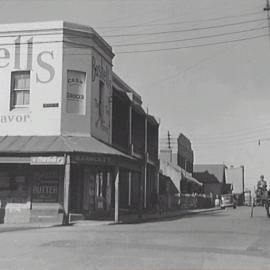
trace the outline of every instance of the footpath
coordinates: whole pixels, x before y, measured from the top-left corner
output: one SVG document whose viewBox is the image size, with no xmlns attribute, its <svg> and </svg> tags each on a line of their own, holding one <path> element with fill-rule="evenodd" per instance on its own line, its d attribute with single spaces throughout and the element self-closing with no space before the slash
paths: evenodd
<svg viewBox="0 0 270 270">
<path fill-rule="evenodd" d="M 189 215 L 195 215 L 204 213 L 208 213 L 221 210 L 221 208 L 219 207 L 212 207 L 214 208 L 200 209 L 185 209 L 170 211 L 165 211 L 160 213 L 158 212 L 144 212 L 139 218 L 139 214 L 129 214 L 127 213 L 123 214 L 120 213 L 119 219 L 119 223 L 116 223 L 112 220 L 103 221 L 99 220 L 80 220 L 72 222 L 73 227 L 74 226 L 78 226 L 97 225 L 111 225 L 132 224 L 136 224 L 150 222 L 156 222 L 163 221 L 180 218 Z"/>
<path fill-rule="evenodd" d="M 169 220 L 175 218 L 179 218 L 183 216 L 200 214 L 203 213 L 212 212 L 217 211 L 222 209 L 219 207 L 212 207 L 214 208 L 200 209 L 185 209 L 170 211 L 165 211 L 160 213 L 158 212 L 151 212 L 143 213 L 141 217 L 138 216 L 138 214 L 128 215 L 120 215 L 120 219 L 119 223 L 122 224 L 144 223 L 145 222 L 160 221 Z"/>
<path fill-rule="evenodd" d="M 138 214 L 120 214 L 119 221 L 120 222 L 116 223 L 112 220 L 76 220 L 71 222 L 69 226 L 97 226 L 112 225 L 131 224 L 135 224 L 149 222 L 153 222 L 164 221 L 189 215 L 194 215 L 211 212 L 218 211 L 222 208 L 219 207 L 218 208 L 200 209 L 181 210 L 158 212 L 151 212 L 143 213 L 141 217 L 138 216 Z M 58 223 L 25 223 L 23 224 L 0 224 L 0 233 L 16 231 L 25 230 L 57 227 L 61 227 L 62 225 Z"/>
</svg>

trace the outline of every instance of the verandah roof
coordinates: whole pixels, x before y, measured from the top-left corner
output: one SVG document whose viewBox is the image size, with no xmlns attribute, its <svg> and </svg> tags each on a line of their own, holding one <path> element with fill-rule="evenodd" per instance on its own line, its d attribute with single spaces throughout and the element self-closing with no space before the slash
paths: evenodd
<svg viewBox="0 0 270 270">
<path fill-rule="evenodd" d="M 78 136 L 0 136 L 0 153 L 5 154 L 13 154 L 17 153 L 22 154 L 53 153 L 73 153 L 71 152 L 98 154 L 113 155 L 122 157 L 127 158 L 132 160 L 133 158 L 127 154 L 123 153 L 112 147 L 90 136 L 86 137 Z"/>
</svg>

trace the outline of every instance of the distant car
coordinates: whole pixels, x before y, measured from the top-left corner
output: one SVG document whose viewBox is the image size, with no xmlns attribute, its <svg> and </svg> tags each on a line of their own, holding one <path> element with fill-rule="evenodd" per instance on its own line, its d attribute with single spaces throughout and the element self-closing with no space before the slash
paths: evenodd
<svg viewBox="0 0 270 270">
<path fill-rule="evenodd" d="M 228 207 L 233 207 L 235 210 L 236 206 L 236 199 L 233 194 L 223 194 L 221 197 L 221 205 L 220 205 L 222 209 L 224 209 Z"/>
</svg>

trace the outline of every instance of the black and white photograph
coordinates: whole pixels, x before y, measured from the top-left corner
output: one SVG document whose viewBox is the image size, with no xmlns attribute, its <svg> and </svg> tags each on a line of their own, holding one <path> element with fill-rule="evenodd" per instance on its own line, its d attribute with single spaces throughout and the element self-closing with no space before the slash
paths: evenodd
<svg viewBox="0 0 270 270">
<path fill-rule="evenodd" d="M 270 270 L 270 0 L 0 0 L 0 270 L 248 270 Z"/>
</svg>

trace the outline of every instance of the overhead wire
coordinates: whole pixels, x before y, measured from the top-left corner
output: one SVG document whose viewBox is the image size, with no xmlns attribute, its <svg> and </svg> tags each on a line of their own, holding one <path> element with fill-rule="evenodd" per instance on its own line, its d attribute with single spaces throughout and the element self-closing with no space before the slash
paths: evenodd
<svg viewBox="0 0 270 270">
<path fill-rule="evenodd" d="M 145 45 L 162 44 L 172 43 L 179 42 L 196 40 L 205 39 L 214 37 L 218 37 L 232 35 L 242 33 L 252 32 L 257 30 L 261 30 L 268 29 L 268 26 L 261 26 L 263 27 L 259 27 L 248 29 L 247 29 L 236 31 L 221 33 L 208 35 L 204 35 L 196 37 L 180 39 L 168 40 L 158 41 L 146 42 L 128 43 L 116 44 L 112 44 L 113 47 L 125 47 L 141 45 Z"/>
<path fill-rule="evenodd" d="M 133 28 L 146 27 L 165 26 L 183 24 L 195 23 L 213 21 L 224 20 L 234 18 L 238 18 L 256 15 L 260 15 L 262 13 L 260 12 L 250 12 L 244 14 L 236 15 L 224 16 L 208 18 L 204 19 L 190 20 L 185 20 L 173 22 L 161 23 L 154 23 L 156 24 L 150 23 L 145 23 L 130 25 L 107 26 L 97 26 L 94 28 L 105 29 L 126 29 Z"/>
<path fill-rule="evenodd" d="M 175 33 L 181 33 L 195 31 L 205 30 L 222 28 L 230 26 L 242 25 L 252 23 L 266 21 L 268 20 L 265 18 L 258 18 L 260 19 L 248 20 L 230 23 L 214 25 L 207 26 L 201 27 L 197 27 L 182 29 L 169 30 L 156 32 L 152 32 L 134 33 L 121 34 L 109 35 L 103 35 L 104 38 L 117 37 L 122 37 L 141 36 L 146 36 L 161 35 Z"/>
<path fill-rule="evenodd" d="M 155 52 L 170 51 L 177 50 L 194 48 L 205 47 L 213 46 L 218 45 L 233 43 L 244 41 L 257 39 L 268 36 L 268 34 L 263 34 L 259 35 L 256 35 L 248 37 L 241 38 L 222 41 L 211 42 L 199 44 L 183 46 L 172 47 L 168 48 L 153 49 L 137 50 L 121 51 L 117 51 L 114 53 L 121 54 L 125 54 L 142 53 Z"/>
</svg>

